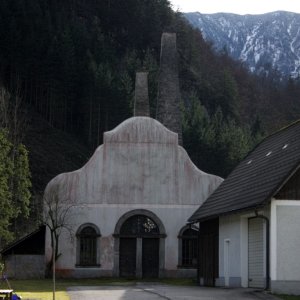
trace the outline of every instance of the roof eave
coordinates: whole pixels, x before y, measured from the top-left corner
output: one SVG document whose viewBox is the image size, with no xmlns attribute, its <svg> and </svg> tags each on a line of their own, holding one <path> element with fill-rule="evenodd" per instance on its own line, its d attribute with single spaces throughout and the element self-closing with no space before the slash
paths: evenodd
<svg viewBox="0 0 300 300">
<path fill-rule="evenodd" d="M 45 230 L 45 225 L 41 225 L 39 228 L 27 235 L 19 239 L 14 241 L 8 245 L 0 251 L 0 252 L 3 256 L 5 253 L 24 241 L 25 240 L 31 237 L 39 232 L 43 230 Z"/>
<path fill-rule="evenodd" d="M 190 218 L 189 220 L 188 218 L 188 223 L 191 224 L 195 223 L 202 222 L 216 218 L 227 215 L 234 214 L 247 211 L 254 210 L 254 211 L 260 209 L 266 205 L 266 203 L 262 203 L 257 205 L 246 207 L 239 209 L 228 211 L 218 214 L 210 215 L 195 219 Z M 268 204 L 268 201 L 267 202 Z"/>
</svg>

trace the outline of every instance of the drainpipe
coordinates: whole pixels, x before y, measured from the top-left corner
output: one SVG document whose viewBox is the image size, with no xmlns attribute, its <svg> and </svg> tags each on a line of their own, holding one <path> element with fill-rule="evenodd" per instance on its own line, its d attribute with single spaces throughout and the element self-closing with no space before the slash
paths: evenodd
<svg viewBox="0 0 300 300">
<path fill-rule="evenodd" d="M 197 249 L 198 247 L 197 254 L 197 285 L 201 285 L 200 282 L 200 223 L 199 221 L 198 232 L 198 237 L 197 242 L 198 246 Z"/>
<path fill-rule="evenodd" d="M 266 224 L 266 288 L 264 289 L 268 290 L 270 287 L 270 223 L 269 219 L 265 216 L 261 215 L 259 215 L 256 209 L 255 212 L 256 218 L 260 218 L 265 220 Z"/>
</svg>

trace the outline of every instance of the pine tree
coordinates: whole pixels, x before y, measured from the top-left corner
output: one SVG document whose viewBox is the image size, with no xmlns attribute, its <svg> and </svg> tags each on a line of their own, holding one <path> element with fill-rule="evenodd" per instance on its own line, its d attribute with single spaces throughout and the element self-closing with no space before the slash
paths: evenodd
<svg viewBox="0 0 300 300">
<path fill-rule="evenodd" d="M 29 168 L 28 153 L 25 147 L 21 142 L 24 129 L 24 123 L 21 123 L 20 108 L 20 102 L 18 96 L 11 96 L 2 88 L 0 91 L 0 173 L 0 237 L 2 237 L 2 242 L 6 242 L 12 239 L 17 232 L 16 228 L 12 228 L 12 223 L 16 224 L 17 219 L 25 219 L 29 214 L 29 210 L 31 195 L 30 191 L 31 185 L 31 177 Z"/>
</svg>

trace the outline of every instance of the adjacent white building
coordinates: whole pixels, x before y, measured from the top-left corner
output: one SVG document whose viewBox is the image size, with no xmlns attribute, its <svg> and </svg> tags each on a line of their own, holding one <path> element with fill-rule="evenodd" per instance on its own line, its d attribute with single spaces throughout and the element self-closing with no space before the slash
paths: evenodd
<svg viewBox="0 0 300 300">
<path fill-rule="evenodd" d="M 300 261 L 299 257 L 300 235 L 300 120 L 266 138 L 239 164 L 217 189 L 189 220 L 191 223 L 200 222 L 200 232 L 214 222 L 218 224 L 214 231 L 213 235 L 218 237 L 213 247 L 217 253 L 217 258 L 213 261 L 217 270 L 215 273 L 207 273 L 207 266 L 200 266 L 201 280 L 207 280 L 207 276 L 213 277 L 210 282 L 218 286 L 265 288 L 269 288 L 276 293 L 300 294 Z M 202 245 L 206 246 L 205 241 L 201 240 Z"/>
</svg>

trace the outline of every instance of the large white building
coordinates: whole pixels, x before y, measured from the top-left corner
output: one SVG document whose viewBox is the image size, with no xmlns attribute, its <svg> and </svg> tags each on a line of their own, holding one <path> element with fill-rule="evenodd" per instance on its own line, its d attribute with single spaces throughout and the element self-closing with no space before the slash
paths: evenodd
<svg viewBox="0 0 300 300">
<path fill-rule="evenodd" d="M 60 238 L 59 251 L 61 255 L 56 263 L 57 273 L 62 276 L 77 277 L 117 276 L 134 277 L 195 276 L 197 260 L 197 229 L 186 225 L 187 220 L 215 189 L 222 182 L 221 178 L 202 172 L 192 163 L 184 149 L 178 145 L 178 135 L 170 131 L 159 122 L 149 117 L 133 117 L 125 121 L 113 130 L 105 133 L 103 145 L 99 146 L 86 165 L 76 171 L 59 175 L 49 182 L 45 191 L 45 200 L 51 199 L 70 208 L 66 221 L 74 234 L 73 238 L 69 238 L 68 230 L 64 230 Z M 47 230 L 46 239 L 46 260 L 50 261 L 52 253 L 50 234 Z"/>
</svg>

